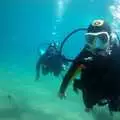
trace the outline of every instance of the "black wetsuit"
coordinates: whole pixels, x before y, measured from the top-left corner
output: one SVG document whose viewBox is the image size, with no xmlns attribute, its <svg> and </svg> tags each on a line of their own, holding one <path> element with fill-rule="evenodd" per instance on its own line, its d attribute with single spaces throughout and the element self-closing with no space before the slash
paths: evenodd
<svg viewBox="0 0 120 120">
<path fill-rule="evenodd" d="M 109 100 L 109 108 L 113 111 L 117 111 L 118 109 L 118 105 L 120 93 L 120 49 L 118 46 L 117 48 L 113 48 L 112 54 L 107 56 L 103 56 L 99 55 L 98 56 L 91 54 L 87 51 L 82 51 L 75 60 L 65 77 L 61 85 L 60 90 L 61 93 L 64 93 L 72 76 L 74 75 L 74 73 L 78 67 L 78 64 L 84 64 L 86 67 L 86 69 L 83 69 L 82 72 L 81 76 L 81 80 L 75 82 L 74 87 L 76 87 L 81 90 L 82 90 L 83 94 L 83 98 L 85 105 L 87 108 L 91 108 L 96 104 L 100 102 L 100 100 L 105 99 Z M 88 57 L 91 56 L 93 57 L 93 61 L 89 61 L 85 62 L 83 58 Z"/>
<path fill-rule="evenodd" d="M 47 75 L 48 73 L 52 73 L 56 76 L 59 76 L 61 72 L 63 69 L 62 65 L 65 64 L 63 65 L 68 65 L 68 61 L 65 60 L 64 56 L 61 56 L 60 52 L 58 51 L 57 50 L 54 54 L 50 54 L 48 53 L 52 51 L 49 51 L 47 52 L 41 56 L 39 58 L 36 65 L 36 74 L 38 77 L 39 79 L 40 65 L 41 67 L 42 73 L 43 75 Z"/>
<path fill-rule="evenodd" d="M 59 92 L 62 93 L 64 93 L 68 86 L 68 85 L 71 80 L 71 79 L 74 75 L 74 74 L 78 68 L 79 65 L 84 64 L 88 64 L 88 62 L 84 61 L 84 58 L 89 57 L 91 57 L 92 54 L 90 54 L 92 53 L 85 50 L 83 50 L 76 58 L 70 68 L 65 76 L 61 85 L 60 90 Z"/>
</svg>

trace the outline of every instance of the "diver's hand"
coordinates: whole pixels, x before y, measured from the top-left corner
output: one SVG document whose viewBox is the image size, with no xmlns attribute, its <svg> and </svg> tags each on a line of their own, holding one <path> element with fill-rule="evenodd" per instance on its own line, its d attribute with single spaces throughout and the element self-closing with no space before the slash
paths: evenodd
<svg viewBox="0 0 120 120">
<path fill-rule="evenodd" d="M 76 94 L 80 94 L 79 93 L 78 89 L 74 87 L 73 89 Z"/>
<path fill-rule="evenodd" d="M 85 112 L 89 112 L 93 109 L 90 108 L 85 108 Z"/>
<path fill-rule="evenodd" d="M 65 93 L 60 93 L 59 91 L 58 96 L 60 99 L 65 99 L 66 97 Z"/>
<path fill-rule="evenodd" d="M 38 81 L 39 80 L 39 76 L 36 76 L 34 81 Z"/>
</svg>

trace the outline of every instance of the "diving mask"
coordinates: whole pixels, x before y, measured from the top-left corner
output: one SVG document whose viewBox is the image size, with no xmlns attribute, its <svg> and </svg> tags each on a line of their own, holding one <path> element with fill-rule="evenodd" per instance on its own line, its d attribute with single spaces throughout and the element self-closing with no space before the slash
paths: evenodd
<svg viewBox="0 0 120 120">
<path fill-rule="evenodd" d="M 95 33 L 87 33 L 85 34 L 86 38 L 87 45 L 88 45 L 91 50 L 95 50 L 97 48 L 104 50 L 106 50 L 110 48 L 110 34 L 109 36 L 108 32 L 97 32 Z"/>
</svg>

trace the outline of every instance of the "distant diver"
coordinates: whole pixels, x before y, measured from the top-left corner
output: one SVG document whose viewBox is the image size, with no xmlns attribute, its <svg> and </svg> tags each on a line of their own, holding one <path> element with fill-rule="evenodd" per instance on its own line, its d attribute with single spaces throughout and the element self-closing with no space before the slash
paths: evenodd
<svg viewBox="0 0 120 120">
<path fill-rule="evenodd" d="M 120 111 L 120 43 L 119 39 L 116 33 L 113 32 L 110 26 L 106 21 L 102 20 L 95 20 L 88 26 L 86 34 L 85 32 L 86 43 L 83 49 L 75 59 L 74 59 L 72 64 L 70 68 L 66 74 L 63 80 L 59 90 L 58 95 L 61 99 L 65 97 L 65 92 L 71 80 L 73 81 L 73 89 L 76 93 L 79 90 L 81 90 L 83 95 L 83 99 L 85 106 L 85 110 L 88 111 L 92 110 L 92 109 L 96 104 L 101 105 L 109 104 L 108 105 L 110 112 L 116 111 Z M 76 79 L 76 74 L 78 74 L 79 72 L 80 78 L 81 79 Z M 107 102 L 102 102 L 105 101 Z"/>
<path fill-rule="evenodd" d="M 59 48 L 59 43 L 56 41 L 52 41 L 54 42 L 50 43 L 46 51 L 43 51 L 41 48 L 41 54 L 36 64 L 36 76 L 35 80 L 39 80 L 40 76 L 40 72 L 44 75 L 50 74 L 48 73 L 55 75 L 53 76 L 58 76 L 60 75 L 62 71 L 66 70 L 67 64 L 68 66 L 68 61 L 65 59 L 63 55 L 61 55 Z"/>
</svg>

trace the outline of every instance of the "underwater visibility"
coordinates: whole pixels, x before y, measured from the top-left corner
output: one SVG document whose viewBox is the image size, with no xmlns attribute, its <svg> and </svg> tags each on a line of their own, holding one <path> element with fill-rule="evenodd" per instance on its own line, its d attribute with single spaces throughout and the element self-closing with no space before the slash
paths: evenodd
<svg viewBox="0 0 120 120">
<path fill-rule="evenodd" d="M 1 55 L 0 64 L 1 65 L 0 70 L 1 75 L 0 84 L 0 120 L 120 120 L 120 1 L 118 0 L 73 0 L 10 0 L 0 1 L 0 17 L 1 15 L 0 24 L 0 51 Z"/>
</svg>

